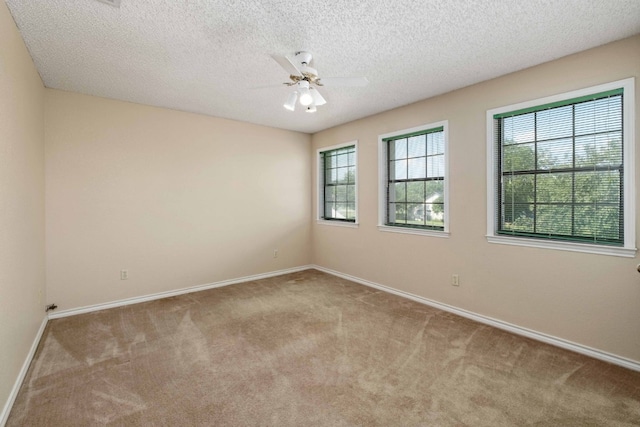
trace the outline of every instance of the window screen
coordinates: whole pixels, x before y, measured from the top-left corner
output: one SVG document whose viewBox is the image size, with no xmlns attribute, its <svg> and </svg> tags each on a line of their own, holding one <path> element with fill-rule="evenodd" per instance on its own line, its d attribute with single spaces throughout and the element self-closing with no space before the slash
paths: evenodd
<svg viewBox="0 0 640 427">
<path fill-rule="evenodd" d="M 322 207 L 322 218 L 326 220 L 333 220 L 355 222 L 356 218 L 356 150 L 355 145 L 326 151 L 320 153 L 320 163 L 322 172 L 321 179 L 323 180 L 321 201 Z"/>
<path fill-rule="evenodd" d="M 615 245 L 622 246 L 624 241 L 623 194 L 623 131 L 622 108 L 623 94 L 621 89 L 514 112 L 495 115 L 494 120 L 498 159 L 497 218 L 497 234 Z"/>
<path fill-rule="evenodd" d="M 386 225 L 439 230 L 444 230 L 445 151 L 444 127 L 440 127 L 413 134 L 393 137 L 384 140 L 387 152 Z"/>
</svg>

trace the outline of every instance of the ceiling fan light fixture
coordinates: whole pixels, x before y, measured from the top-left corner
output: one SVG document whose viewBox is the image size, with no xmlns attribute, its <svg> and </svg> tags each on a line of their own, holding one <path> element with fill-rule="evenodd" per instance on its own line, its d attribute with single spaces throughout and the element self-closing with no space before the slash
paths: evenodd
<svg viewBox="0 0 640 427">
<path fill-rule="evenodd" d="M 321 79 L 314 65 L 312 66 L 312 56 L 310 52 L 302 51 L 297 51 L 294 55 L 288 56 L 272 55 L 272 57 L 289 75 L 290 81 L 283 83 L 293 89 L 295 94 L 290 94 L 287 101 L 283 106 L 287 109 L 294 112 L 296 102 L 303 106 L 307 112 L 316 112 L 318 107 L 326 104 L 327 102 L 322 95 L 316 86 L 322 87 L 326 86 L 341 87 L 362 87 L 368 85 L 368 80 L 364 77 L 330 77 Z"/>
<path fill-rule="evenodd" d="M 322 96 L 317 89 L 313 88 L 310 88 L 310 92 L 312 96 L 313 100 L 313 104 L 316 106 L 321 106 L 327 103 L 326 102 L 326 101 Z"/>
<path fill-rule="evenodd" d="M 309 82 L 303 80 L 298 83 L 299 100 L 300 104 L 304 106 L 308 106 L 313 102 L 313 98 L 310 92 L 309 87 Z"/>
<path fill-rule="evenodd" d="M 301 91 L 300 100 L 301 105 L 306 106 L 310 105 L 313 101 L 313 99 L 308 89 L 305 91 Z"/>
<path fill-rule="evenodd" d="M 295 110 L 295 106 L 298 96 L 298 92 L 294 91 L 289 94 L 289 95 L 286 102 L 283 104 L 284 108 L 290 111 L 294 111 Z"/>
<path fill-rule="evenodd" d="M 300 104 L 304 106 L 308 106 L 309 105 L 313 102 L 313 98 L 309 91 L 309 89 L 305 89 L 307 90 L 301 91 L 300 98 Z"/>
</svg>

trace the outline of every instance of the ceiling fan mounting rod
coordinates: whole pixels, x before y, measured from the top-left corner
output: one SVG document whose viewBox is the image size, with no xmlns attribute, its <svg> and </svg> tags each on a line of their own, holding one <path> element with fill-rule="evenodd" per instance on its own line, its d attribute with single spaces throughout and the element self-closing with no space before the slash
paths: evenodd
<svg viewBox="0 0 640 427">
<path fill-rule="evenodd" d="M 302 65 L 309 65 L 312 59 L 312 54 L 308 52 L 304 51 L 297 51 L 294 56 Z"/>
</svg>

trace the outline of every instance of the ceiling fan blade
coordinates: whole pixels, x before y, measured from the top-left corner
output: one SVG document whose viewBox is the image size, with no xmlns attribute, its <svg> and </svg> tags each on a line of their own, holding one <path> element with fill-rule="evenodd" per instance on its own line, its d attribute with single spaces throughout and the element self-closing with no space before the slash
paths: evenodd
<svg viewBox="0 0 640 427">
<path fill-rule="evenodd" d="M 326 101 L 322 96 L 316 88 L 310 87 L 310 92 L 313 98 L 313 101 L 314 105 L 319 106 L 326 104 Z"/>
<path fill-rule="evenodd" d="M 323 86 L 340 87 L 363 87 L 369 84 L 369 80 L 365 77 L 330 77 L 319 79 L 319 85 Z"/>
<path fill-rule="evenodd" d="M 285 87 L 290 86 L 293 84 L 286 83 L 283 83 L 279 84 L 275 84 L 277 85 L 272 84 L 270 85 L 254 86 L 248 87 L 248 89 L 253 90 L 271 89 Z"/>
<path fill-rule="evenodd" d="M 294 75 L 298 76 L 303 75 L 292 60 L 289 57 L 277 55 L 272 55 L 272 58 L 290 75 Z"/>
</svg>

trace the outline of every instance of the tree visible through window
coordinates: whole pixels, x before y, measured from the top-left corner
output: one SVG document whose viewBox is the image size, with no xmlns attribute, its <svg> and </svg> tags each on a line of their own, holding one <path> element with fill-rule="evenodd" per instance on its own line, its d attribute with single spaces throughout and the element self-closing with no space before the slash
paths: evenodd
<svg viewBox="0 0 640 427">
<path fill-rule="evenodd" d="M 445 158 L 445 140 L 443 127 L 438 127 L 413 134 L 397 136 L 384 139 L 387 153 L 387 194 L 386 225 L 439 230 L 444 230 Z"/>
<path fill-rule="evenodd" d="M 569 240 L 622 246 L 624 242 L 623 151 L 623 90 L 615 90 L 564 102 L 495 115 L 498 172 L 497 207 L 498 216 L 497 233 L 502 234 L 561 240 Z"/>
<path fill-rule="evenodd" d="M 322 219 L 355 222 L 356 218 L 356 149 L 355 145 L 347 146 L 320 152 L 320 165 L 322 173 L 320 177 L 322 180 L 322 192 L 320 202 L 322 206 Z"/>
</svg>

